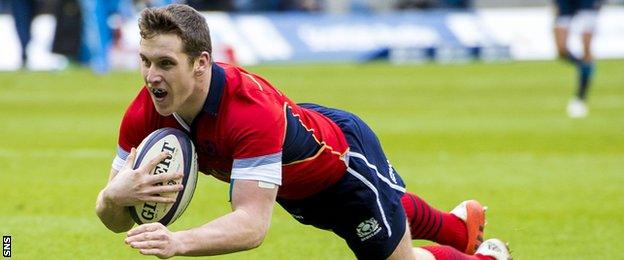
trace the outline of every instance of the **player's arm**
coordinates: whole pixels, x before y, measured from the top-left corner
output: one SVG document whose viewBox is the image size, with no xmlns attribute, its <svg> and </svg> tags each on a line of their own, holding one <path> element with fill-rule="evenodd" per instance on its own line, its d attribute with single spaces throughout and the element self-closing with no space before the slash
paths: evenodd
<svg viewBox="0 0 624 260">
<path fill-rule="evenodd" d="M 96 212 L 98 216 L 108 229 L 112 231 L 117 233 L 122 232 L 128 230 L 133 226 L 133 222 L 131 218 L 128 210 L 124 207 L 116 205 L 109 194 L 105 194 L 106 187 L 99 192 L 96 203 Z M 109 182 L 117 175 L 118 171 L 111 169 L 109 177 Z"/>
<path fill-rule="evenodd" d="M 162 197 L 156 194 L 170 192 L 176 192 L 182 189 L 182 185 L 162 185 L 156 186 L 153 184 L 183 177 L 182 173 L 174 173 L 154 175 L 149 175 L 149 173 L 157 164 L 168 156 L 166 153 L 162 153 L 153 159 L 148 163 L 136 169 L 132 169 L 136 156 L 136 149 L 133 148 L 127 158 L 123 167 L 118 171 L 111 169 L 108 184 L 102 189 L 98 195 L 96 203 L 96 212 L 101 221 L 107 228 L 116 233 L 128 231 L 133 226 L 133 222 L 126 207 L 142 202 L 150 202 L 173 203 L 176 198 Z"/>
<path fill-rule="evenodd" d="M 232 212 L 218 218 L 197 228 L 172 233 L 159 223 L 148 224 L 142 225 L 128 232 L 127 243 L 134 248 L 139 249 L 142 254 L 148 254 L 166 258 L 174 255 L 199 256 L 223 254 L 255 248 L 261 244 L 267 234 L 270 223 L 278 187 L 277 185 L 265 183 L 254 180 L 235 180 L 233 184 L 232 197 Z"/>
</svg>

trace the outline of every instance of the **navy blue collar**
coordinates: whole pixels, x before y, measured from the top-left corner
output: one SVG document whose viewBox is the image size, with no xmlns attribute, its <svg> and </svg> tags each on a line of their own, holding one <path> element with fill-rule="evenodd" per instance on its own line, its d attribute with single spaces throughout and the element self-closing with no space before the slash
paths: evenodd
<svg viewBox="0 0 624 260">
<path fill-rule="evenodd" d="M 203 111 L 208 113 L 213 116 L 217 116 L 218 110 L 225 85 L 225 70 L 213 62 L 211 72 L 211 80 L 208 92 L 208 95 L 203 107 Z"/>
</svg>

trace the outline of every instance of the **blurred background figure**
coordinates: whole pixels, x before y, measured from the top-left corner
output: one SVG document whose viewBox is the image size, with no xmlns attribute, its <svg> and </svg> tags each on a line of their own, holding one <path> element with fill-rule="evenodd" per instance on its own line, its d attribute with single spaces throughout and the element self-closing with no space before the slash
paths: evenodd
<svg viewBox="0 0 624 260">
<path fill-rule="evenodd" d="M 19 40 L 21 48 L 21 67 L 24 68 L 27 66 L 28 57 L 27 50 L 27 46 L 31 39 L 31 24 L 35 16 L 36 8 L 36 0 L 10 0 L 10 4 L 16 30 Z"/>
<path fill-rule="evenodd" d="M 56 53 L 63 54 L 71 60 L 89 66 L 97 74 L 103 74 L 109 71 L 111 67 L 110 60 L 111 49 L 119 42 L 122 34 L 121 30 L 124 20 L 133 19 L 136 11 L 135 5 L 141 9 L 146 7 L 159 6 L 180 2 L 173 0 L 145 0 L 141 1 L 123 0 L 59 0 L 55 14 L 57 21 L 57 26 L 52 50 Z"/>
<path fill-rule="evenodd" d="M 587 96 L 594 71 L 594 65 L 591 44 L 597 20 L 598 12 L 603 0 L 555 0 L 556 6 L 556 16 L 554 26 L 554 33 L 556 45 L 559 57 L 573 64 L 577 68 L 578 80 L 575 97 L 569 101 L 567 108 L 568 115 L 573 118 L 582 118 L 587 116 L 589 111 L 586 105 Z M 572 54 L 568 48 L 567 44 L 569 33 L 569 29 L 574 17 L 580 24 L 583 53 L 581 57 Z"/>
<path fill-rule="evenodd" d="M 52 52 L 63 55 L 71 61 L 74 62 L 81 62 L 81 49 L 82 45 L 81 41 L 82 29 L 82 15 L 79 4 L 77 0 L 60 0 L 56 6 L 54 13 L 56 20 L 56 25 L 52 47 Z"/>
<path fill-rule="evenodd" d="M 87 62 L 90 67 L 95 73 L 100 74 L 106 73 L 110 68 L 108 54 L 113 42 L 113 29 L 109 22 L 109 18 L 118 11 L 119 4 L 120 0 L 79 0 L 80 8 L 82 14 L 81 45 L 81 51 L 79 60 L 83 62 Z"/>
</svg>

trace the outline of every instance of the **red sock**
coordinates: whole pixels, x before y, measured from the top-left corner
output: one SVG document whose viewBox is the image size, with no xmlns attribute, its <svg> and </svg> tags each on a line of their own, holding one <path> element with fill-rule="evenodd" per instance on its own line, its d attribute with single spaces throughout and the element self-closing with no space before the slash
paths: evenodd
<svg viewBox="0 0 624 260">
<path fill-rule="evenodd" d="M 445 260 L 449 259 L 458 260 L 495 260 L 495 258 L 491 256 L 485 256 L 480 254 L 470 255 L 465 254 L 452 247 L 448 246 L 439 245 L 437 246 L 426 246 L 420 247 L 432 253 L 436 260 Z"/>
<path fill-rule="evenodd" d="M 451 246 L 463 252 L 466 248 L 468 241 L 466 225 L 461 219 L 449 213 L 440 211 L 432 207 L 419 197 L 412 193 L 406 192 L 401 200 L 406 213 L 412 237 L 412 239 L 426 239 L 441 244 Z"/>
</svg>

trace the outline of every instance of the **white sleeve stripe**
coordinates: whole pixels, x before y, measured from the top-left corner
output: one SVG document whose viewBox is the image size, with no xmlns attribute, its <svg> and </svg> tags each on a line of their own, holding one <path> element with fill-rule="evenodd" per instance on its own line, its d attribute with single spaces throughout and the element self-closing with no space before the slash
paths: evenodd
<svg viewBox="0 0 624 260">
<path fill-rule="evenodd" d="M 278 186 L 281 186 L 281 181 L 276 181 L 276 180 L 272 178 L 268 178 L 256 176 L 239 176 L 235 177 L 231 177 L 232 180 L 251 180 L 269 183 L 274 184 Z"/>
<path fill-rule="evenodd" d="M 116 155 L 112 163 L 112 166 L 113 170 L 118 171 L 122 170 L 121 169 L 124 165 L 125 164 L 125 160 L 119 157 L 119 155 Z"/>
<path fill-rule="evenodd" d="M 119 146 L 117 148 L 117 154 L 112 163 L 112 168 L 117 171 L 121 170 L 121 169 L 124 165 L 129 153 Z"/>
<path fill-rule="evenodd" d="M 280 162 L 251 167 L 240 168 L 233 168 L 231 174 L 231 179 L 236 179 L 255 180 L 267 182 L 272 183 L 277 185 L 281 185 L 282 173 L 282 166 Z"/>
</svg>

